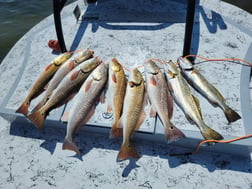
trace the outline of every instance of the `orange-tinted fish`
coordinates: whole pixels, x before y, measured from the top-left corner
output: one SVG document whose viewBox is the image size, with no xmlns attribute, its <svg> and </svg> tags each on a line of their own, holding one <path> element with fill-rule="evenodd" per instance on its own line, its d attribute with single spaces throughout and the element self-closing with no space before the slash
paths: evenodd
<svg viewBox="0 0 252 189">
<path fill-rule="evenodd" d="M 28 109 L 32 100 L 38 96 L 43 92 L 45 87 L 55 73 L 60 67 L 64 63 L 72 56 L 72 54 L 71 52 L 67 52 L 63 54 L 62 54 L 56 58 L 44 69 L 35 82 L 30 89 L 30 90 L 27 96 L 24 101 L 21 105 L 16 111 L 18 113 L 23 113 L 26 117 L 28 113 Z"/>
<path fill-rule="evenodd" d="M 119 124 L 123 129 L 123 140 L 120 151 L 117 158 L 119 160 L 123 160 L 131 157 L 134 158 L 138 158 L 140 157 L 132 145 L 130 140 L 137 127 L 141 125 L 144 120 L 145 116 L 143 108 L 144 102 L 145 91 L 144 84 L 144 80 L 141 74 L 137 68 L 136 68 L 131 72 L 127 85 L 125 98 L 124 100 L 123 113 L 120 119 Z"/>
<path fill-rule="evenodd" d="M 67 75 L 59 84 L 52 94 L 48 101 L 39 109 L 35 112 L 29 115 L 28 118 L 31 121 L 40 129 L 44 128 L 43 127 L 44 120 L 51 110 L 56 108 L 64 104 L 70 100 L 79 90 L 79 89 L 83 83 L 86 79 L 91 73 L 102 61 L 98 58 L 93 58 L 89 60 L 84 62 L 78 66 L 70 72 Z"/>
<path fill-rule="evenodd" d="M 112 109 L 114 117 L 114 122 L 111 129 L 110 136 L 111 137 L 118 137 L 123 135 L 122 128 L 118 128 L 119 119 L 120 119 L 122 113 L 124 97 L 125 96 L 126 88 L 127 82 L 126 84 L 126 79 L 122 65 L 114 58 L 115 59 L 112 59 L 109 65 L 109 77 L 108 81 L 109 83 L 108 90 L 108 94 L 109 112 Z"/>
<path fill-rule="evenodd" d="M 88 49 L 85 51 L 79 52 L 75 54 L 63 64 L 55 74 L 48 84 L 48 86 L 43 97 L 36 107 L 31 111 L 34 112 L 40 108 L 44 105 L 51 95 L 53 91 L 67 74 L 68 73 L 78 65 L 84 61 L 85 61 L 93 57 L 94 52 Z"/>
</svg>

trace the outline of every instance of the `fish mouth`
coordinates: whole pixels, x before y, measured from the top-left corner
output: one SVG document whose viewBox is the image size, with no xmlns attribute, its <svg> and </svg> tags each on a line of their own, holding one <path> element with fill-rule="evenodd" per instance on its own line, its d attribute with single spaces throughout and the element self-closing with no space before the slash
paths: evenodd
<svg viewBox="0 0 252 189">
<path fill-rule="evenodd" d="M 193 70 L 193 65 L 192 64 L 187 58 L 179 57 L 177 60 L 179 67 L 184 70 L 189 70 L 187 71 L 192 70 Z"/>
</svg>

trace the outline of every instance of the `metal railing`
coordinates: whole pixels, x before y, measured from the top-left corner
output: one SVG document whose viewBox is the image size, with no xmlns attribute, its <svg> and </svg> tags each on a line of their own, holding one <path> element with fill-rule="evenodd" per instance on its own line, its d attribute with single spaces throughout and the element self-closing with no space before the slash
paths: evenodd
<svg viewBox="0 0 252 189">
<path fill-rule="evenodd" d="M 187 0 L 187 5 L 186 22 L 184 39 L 184 43 L 182 56 L 190 55 L 192 37 L 194 20 L 196 0 Z M 62 54 L 63 53 L 67 51 L 65 44 L 62 28 L 61 20 L 61 16 L 60 13 L 62 9 L 67 1 L 68 0 L 53 0 L 54 17 L 56 33 L 61 50 Z M 90 1 L 85 0 L 85 1 L 89 2 Z"/>
</svg>

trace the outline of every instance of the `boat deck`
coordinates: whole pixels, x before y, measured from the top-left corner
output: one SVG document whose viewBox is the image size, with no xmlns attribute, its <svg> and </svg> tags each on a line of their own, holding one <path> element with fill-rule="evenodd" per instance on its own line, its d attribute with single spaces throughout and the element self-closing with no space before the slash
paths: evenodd
<svg viewBox="0 0 252 189">
<path fill-rule="evenodd" d="M 126 67 L 130 69 L 143 64 L 146 59 L 153 58 L 176 61 L 182 54 L 184 39 L 184 33 L 186 10 L 186 1 L 182 0 L 141 1 L 111 1 L 99 1 L 94 4 L 85 5 L 83 1 L 78 1 L 65 7 L 61 13 L 64 35 L 67 47 L 71 51 L 89 48 L 105 62 L 115 57 Z M 51 39 L 56 39 L 53 17 L 49 16 L 34 27 L 18 41 L 3 61 L 0 67 L 0 81 L 4 84 L 0 84 L 0 115 L 8 119 L 31 127 L 30 123 L 21 115 L 14 112 L 26 96 L 29 88 L 46 65 L 58 55 L 51 51 L 47 46 L 47 42 Z M 233 6 L 217 1 L 215 5 L 205 1 L 197 1 L 191 53 L 210 58 L 240 58 L 252 62 L 252 15 L 244 12 L 240 13 L 236 7 L 225 9 Z M 208 80 L 218 88 L 226 99 L 228 105 L 237 111 L 243 118 L 233 123 L 229 124 L 220 108 L 215 108 L 197 92 L 192 90 L 194 95 L 199 98 L 203 116 L 206 123 L 223 135 L 226 140 L 252 133 L 252 122 L 251 67 L 228 61 L 217 61 L 207 62 L 196 58 L 195 65 Z M 175 145 L 194 148 L 202 137 L 196 126 L 189 123 L 181 110 L 175 104 L 172 122 L 185 133 L 186 138 L 174 143 Z M 114 117 L 106 112 L 106 104 L 99 104 L 95 114 L 83 129 L 84 132 L 103 133 L 108 134 Z M 164 130 L 159 118 L 151 118 L 147 117 L 139 131 L 135 136 L 136 139 L 150 140 L 164 143 Z M 228 144 L 217 144 L 211 147 L 203 146 L 205 150 L 234 154 L 249 157 L 252 150 L 252 138 Z M 66 123 L 62 123 L 60 119 L 63 113 L 71 108 L 71 102 L 66 105 L 51 112 L 45 123 L 45 127 L 55 127 L 66 128 Z M 77 4 L 82 12 L 80 19 L 76 21 L 73 11 Z M 36 105 L 40 97 L 32 101 L 31 109 Z M 147 107 L 146 112 L 151 108 Z"/>
</svg>

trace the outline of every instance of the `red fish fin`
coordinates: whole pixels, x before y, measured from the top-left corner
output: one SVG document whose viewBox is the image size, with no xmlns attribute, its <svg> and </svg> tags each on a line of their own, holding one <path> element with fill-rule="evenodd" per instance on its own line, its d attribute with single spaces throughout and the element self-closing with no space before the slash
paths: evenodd
<svg viewBox="0 0 252 189">
<path fill-rule="evenodd" d="M 80 152 L 75 143 L 74 142 L 67 139 L 65 139 L 62 147 L 63 150 L 70 150 L 76 152 L 78 154 L 80 154 Z"/>
<path fill-rule="evenodd" d="M 33 112 L 31 113 L 35 112 L 41 108 L 45 103 L 44 101 L 40 101 L 32 110 L 31 112 Z"/>
<path fill-rule="evenodd" d="M 69 116 L 70 112 L 65 112 L 61 118 L 61 121 L 64 122 L 68 122 L 69 118 Z"/>
<path fill-rule="evenodd" d="M 84 91 L 87 92 L 90 88 L 93 81 L 94 80 L 89 80 L 85 82 L 85 84 Z"/>
<path fill-rule="evenodd" d="M 129 145 L 123 145 L 122 144 L 121 149 L 118 155 L 117 160 L 121 161 L 129 158 L 134 158 L 139 159 L 140 157 L 136 150 L 131 146 Z"/>
<path fill-rule="evenodd" d="M 43 125 L 46 115 L 45 113 L 40 111 L 40 110 L 37 111 L 29 115 L 28 118 L 32 123 L 36 125 L 39 130 L 42 130 L 43 129 Z"/>
<path fill-rule="evenodd" d="M 50 68 L 53 64 L 50 64 L 45 67 L 45 71 L 49 70 Z"/>
<path fill-rule="evenodd" d="M 110 138 L 115 138 L 124 136 L 123 135 L 123 128 L 118 128 L 117 124 L 118 126 L 118 123 L 114 123 L 112 126 L 110 133 Z"/>
<path fill-rule="evenodd" d="M 115 84 L 117 81 L 116 76 L 113 72 L 112 76 L 112 80 Z"/>
<path fill-rule="evenodd" d="M 152 106 L 151 105 L 150 112 L 150 117 L 155 117 L 156 115 L 156 111 L 154 107 Z"/>
<path fill-rule="evenodd" d="M 107 107 L 107 111 L 108 113 L 112 113 L 113 111 L 111 104 L 108 104 Z"/>
<path fill-rule="evenodd" d="M 171 119 L 173 115 L 173 98 L 169 91 L 168 92 L 168 111 L 169 119 Z"/>
<path fill-rule="evenodd" d="M 143 123 L 145 119 L 146 115 L 145 111 L 144 110 L 143 108 L 140 113 L 140 115 L 137 123 L 135 129 L 136 131 L 139 130 L 140 127 Z"/>
<path fill-rule="evenodd" d="M 30 103 L 26 101 L 24 101 L 21 105 L 16 111 L 16 113 L 21 113 L 26 116 L 27 116 L 28 112 L 28 109 L 30 105 Z"/>
<path fill-rule="evenodd" d="M 71 71 L 74 67 L 75 67 L 75 66 L 74 62 L 75 64 L 74 60 L 71 60 L 69 64 L 68 65 Z"/>
<path fill-rule="evenodd" d="M 105 99 L 106 95 L 105 96 L 105 91 L 104 89 L 101 93 L 100 98 L 100 103 L 105 103 Z"/>
<path fill-rule="evenodd" d="M 85 118 L 82 122 L 83 127 L 90 119 L 93 115 L 94 115 L 96 106 L 94 104 L 94 107 L 93 105 L 91 109 Z"/>
<path fill-rule="evenodd" d="M 175 126 L 170 122 L 170 125 L 169 126 L 165 126 L 165 138 L 168 143 L 176 141 L 180 139 L 185 138 L 185 137 L 184 133 Z"/>
<path fill-rule="evenodd" d="M 79 69 L 78 71 L 76 71 L 73 73 L 72 74 L 70 77 L 70 80 L 74 80 L 78 75 L 80 71 Z"/>
<path fill-rule="evenodd" d="M 150 84 L 154 86 L 158 85 L 157 84 L 157 82 L 155 78 L 155 77 L 152 76 L 150 79 Z"/>
</svg>

